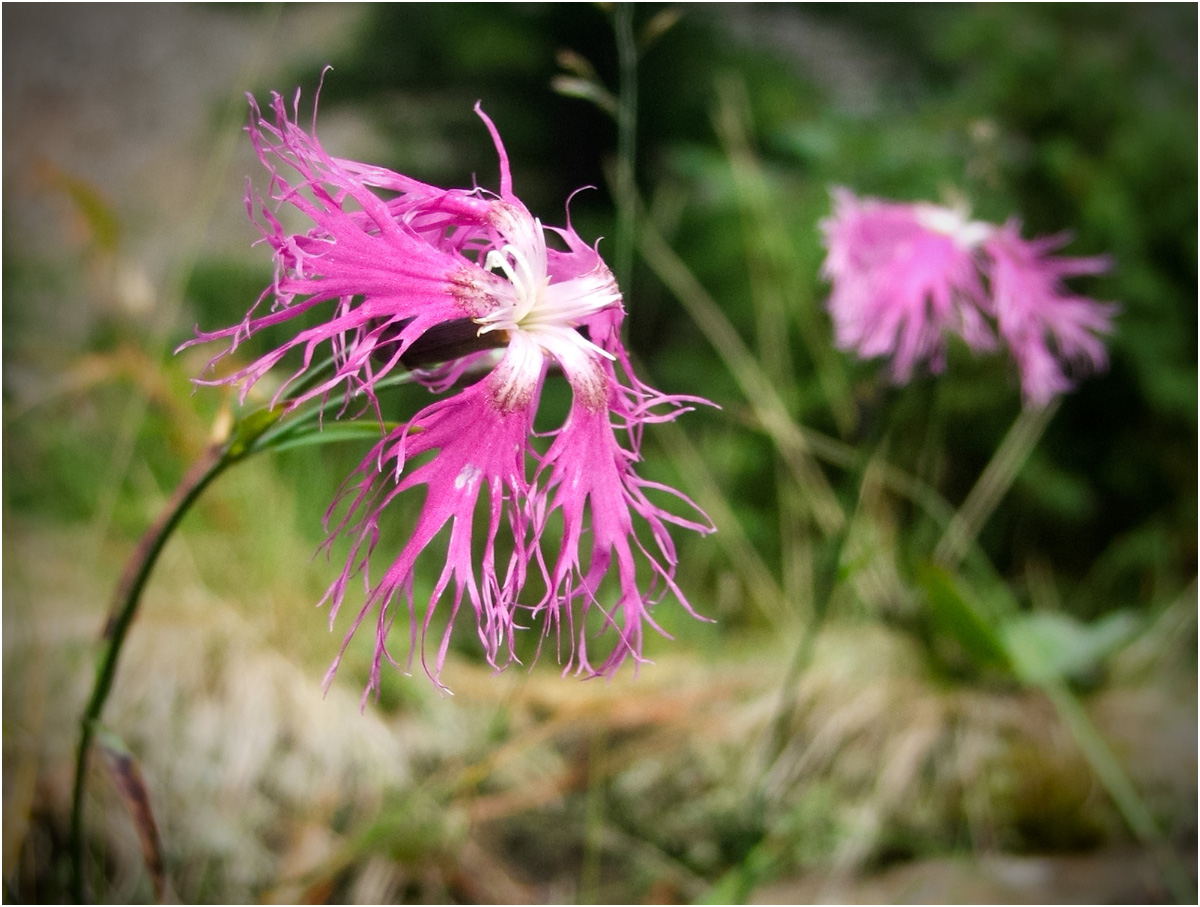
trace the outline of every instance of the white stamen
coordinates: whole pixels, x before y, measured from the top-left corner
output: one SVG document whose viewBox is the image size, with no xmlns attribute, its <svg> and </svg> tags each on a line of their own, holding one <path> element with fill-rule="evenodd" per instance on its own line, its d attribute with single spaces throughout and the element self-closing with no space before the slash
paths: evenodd
<svg viewBox="0 0 1200 907">
<path fill-rule="evenodd" d="M 616 357 L 573 331 L 592 315 L 620 302 L 620 295 L 610 274 L 604 269 L 552 285 L 546 270 L 546 249 L 540 221 L 535 220 L 522 246 L 510 243 L 489 251 L 484 260 L 485 269 L 501 273 L 508 281 L 508 291 L 500 297 L 506 303 L 476 320 L 481 334 L 496 330 L 525 333 L 538 340 L 538 345 L 549 353 L 547 333 L 559 334 L 562 329 L 569 329 L 579 346 L 611 360 Z"/>
</svg>

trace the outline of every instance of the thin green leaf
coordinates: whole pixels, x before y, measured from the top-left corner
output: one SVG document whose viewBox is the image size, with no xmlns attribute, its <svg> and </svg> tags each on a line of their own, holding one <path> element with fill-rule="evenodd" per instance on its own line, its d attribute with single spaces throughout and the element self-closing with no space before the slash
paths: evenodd
<svg viewBox="0 0 1200 907">
<path fill-rule="evenodd" d="M 273 437 L 268 445 L 263 445 L 262 450 L 282 451 L 346 441 L 365 440 L 378 440 L 399 425 L 399 423 L 386 423 L 381 425 L 375 422 L 364 422 L 331 425 L 319 430 L 307 431 L 294 435 L 281 435 Z"/>
<path fill-rule="evenodd" d="M 591 81 L 570 76 L 559 75 L 552 78 L 551 86 L 557 93 L 569 97 L 573 97 L 592 102 L 603 111 L 611 116 L 616 116 L 617 108 L 617 103 L 611 92 L 597 82 Z"/>
<path fill-rule="evenodd" d="M 997 629 L 976 604 L 972 602 L 959 586 L 953 575 L 943 568 L 930 564 L 918 570 L 917 579 L 925 593 L 935 631 L 944 634 L 957 642 L 977 667 L 997 667 L 1011 671 L 1012 667 L 1004 641 Z"/>
</svg>

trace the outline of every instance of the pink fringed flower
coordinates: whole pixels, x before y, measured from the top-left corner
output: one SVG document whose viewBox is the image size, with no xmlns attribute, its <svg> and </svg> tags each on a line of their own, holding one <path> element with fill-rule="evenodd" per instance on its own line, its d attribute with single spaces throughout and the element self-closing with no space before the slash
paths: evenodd
<svg viewBox="0 0 1200 907">
<path fill-rule="evenodd" d="M 291 406 L 341 390 L 350 398 L 361 395 L 378 411 L 375 389 L 384 376 L 448 347 L 446 337 L 468 340 L 427 383 L 443 394 L 498 359 L 480 380 L 440 398 L 380 440 L 349 480 L 329 514 L 348 501 L 329 538 L 349 537 L 350 556 L 326 595 L 335 616 L 353 579 L 362 576 L 367 596 L 341 649 L 364 620 L 374 613 L 375 655 L 367 691 L 378 689 L 387 640 L 398 598 L 410 611 L 409 658 L 419 648 L 428 674 L 438 681 L 455 619 L 465 600 L 473 610 L 486 659 L 498 668 L 515 658 L 514 637 L 527 620 L 542 618 L 542 633 L 567 633 L 566 672 L 611 675 L 628 657 L 641 662 L 642 636 L 653 606 L 668 590 L 694 615 L 674 581 L 676 558 L 668 524 L 710 533 L 713 525 L 686 497 L 637 476 L 641 428 L 648 422 L 671 420 L 700 398 L 662 394 L 637 381 L 620 339 L 622 296 L 606 263 L 572 228 L 545 228 L 513 194 L 507 155 L 492 121 L 476 106 L 494 141 L 500 159 L 500 193 L 433 187 L 390 171 L 329 156 L 314 136 L 298 127 L 298 93 L 290 115 L 281 97 L 273 96 L 274 124 L 263 118 L 253 101 L 250 135 L 271 177 L 268 202 L 251 194 L 250 212 L 275 252 L 276 278 L 260 300 L 275 298 L 270 312 L 251 311 L 240 325 L 193 340 L 227 339 L 230 354 L 245 337 L 325 305 L 326 316 L 253 363 L 214 383 L 235 384 L 245 393 L 292 349 L 301 350 L 301 364 L 277 392 L 275 401 Z M 380 518 L 394 498 L 424 485 L 424 503 L 411 535 L 380 576 L 371 577 L 370 563 L 380 538 Z M 543 439 L 532 430 L 542 388 L 552 365 L 562 372 L 574 395 L 566 422 Z M 420 556 L 448 524 L 448 557 L 419 615 L 413 581 Z M 613 638 L 603 662 L 592 664 L 584 629 L 593 608 Z M 333 370 L 296 393 L 292 390 L 326 346 L 333 355 Z M 424 646 L 436 608 L 448 598 L 449 616 L 431 661 Z M 313 222 L 307 233 L 289 233 L 275 214 L 288 205 Z M 650 501 L 647 491 L 661 491 L 680 499 L 692 516 L 683 517 Z M 531 567 L 541 577 L 540 590 L 525 600 Z M 561 543 L 550 538 L 550 525 L 562 525 Z M 480 499 L 486 528 L 474 526 Z M 547 233 L 564 248 L 547 246 Z"/>
<path fill-rule="evenodd" d="M 998 331 L 1008 345 L 1019 368 L 1025 397 L 1036 406 L 1043 406 L 1073 386 L 1063 364 L 1080 373 L 1102 370 L 1107 364 L 1106 348 L 1099 335 L 1111 333 L 1115 306 L 1068 293 L 1062 282 L 1068 276 L 1102 274 L 1111 266 L 1106 257 L 1057 257 L 1049 254 L 1067 242 L 1065 235 L 1026 241 L 1021 238 L 1019 222 L 1010 221 L 1002 227 L 993 230 L 985 246 Z"/>
<path fill-rule="evenodd" d="M 1066 241 L 1060 237 L 1023 241 L 1017 221 L 1001 227 L 968 219 L 963 211 L 924 203 L 907 204 L 859 198 L 845 189 L 835 189 L 833 215 L 822 223 L 827 252 L 822 274 L 833 284 L 828 304 L 838 346 L 866 358 L 890 356 L 892 378 L 898 383 L 907 382 L 921 362 L 937 373 L 944 368 L 947 336 L 959 335 L 976 353 L 995 349 L 997 334 L 1009 346 L 1020 373 L 1026 403 L 1041 407 L 1072 386 L 1063 362 L 1081 371 L 1102 369 L 1108 360 L 1099 335 L 1111 332 L 1114 306 L 1067 294 L 1061 281 L 1068 276 L 1103 273 L 1110 266 L 1106 258 L 1058 258 L 1048 254 Z"/>
</svg>

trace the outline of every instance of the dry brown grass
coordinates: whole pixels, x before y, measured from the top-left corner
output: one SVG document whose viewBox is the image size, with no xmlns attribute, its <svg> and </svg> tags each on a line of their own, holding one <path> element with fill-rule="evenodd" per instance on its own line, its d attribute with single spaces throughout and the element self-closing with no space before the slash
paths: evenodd
<svg viewBox="0 0 1200 907">
<path fill-rule="evenodd" d="M 335 644 L 306 600 L 277 601 L 265 609 L 258 595 L 220 596 L 205 585 L 189 553 L 218 542 L 196 529 L 169 553 L 135 626 L 106 719 L 141 761 L 162 833 L 173 890 L 183 900 L 448 900 L 520 902 L 589 898 L 693 900 L 756 846 L 767 849 L 776 871 L 812 873 L 823 900 L 853 899 L 864 873 L 883 863 L 946 850 L 985 856 L 1013 849 L 1095 846 L 1123 840 L 1122 827 L 1050 706 L 1035 693 L 943 684 L 932 678 L 912 641 L 876 625 L 831 627 L 792 694 L 785 743 L 773 758 L 763 743 L 776 716 L 790 646 L 785 638 L 735 642 L 718 660 L 704 661 L 678 646 L 638 676 L 583 683 L 561 679 L 551 663 L 498 675 L 458 659 L 445 669 L 456 696 L 439 698 L 422 676 L 386 678 L 403 696 L 359 712 L 359 689 L 347 671 L 324 697 L 319 686 L 324 660 Z M 9 521 L 5 533 L 5 875 L 19 895 L 33 899 L 54 892 L 66 818 L 77 713 L 87 690 L 90 652 L 115 557 L 91 576 L 72 566 L 86 535 Z M 1158 682 L 1124 685 L 1096 700 L 1096 715 L 1176 833 L 1194 833 L 1196 712 Z M 89 838 L 104 899 L 146 899 L 149 891 L 135 836 L 109 781 L 96 768 L 89 780 Z M 281 612 L 298 626 L 290 640 L 276 625 Z"/>
</svg>

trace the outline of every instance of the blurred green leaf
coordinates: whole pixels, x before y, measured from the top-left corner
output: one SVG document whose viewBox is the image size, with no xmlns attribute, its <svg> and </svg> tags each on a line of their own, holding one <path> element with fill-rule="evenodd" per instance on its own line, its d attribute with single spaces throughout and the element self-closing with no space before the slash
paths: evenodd
<svg viewBox="0 0 1200 907">
<path fill-rule="evenodd" d="M 1136 636 L 1142 628 L 1142 621 L 1130 611 L 1124 610 L 1110 613 L 1087 625 L 1066 614 L 1042 611 L 1014 616 L 1001 625 L 1000 634 L 1016 675 L 1024 683 L 1041 686 L 1054 682 L 1078 679 L 1095 670 Z"/>
<path fill-rule="evenodd" d="M 103 195 L 100 189 L 89 180 L 75 176 L 51 164 L 45 164 L 42 169 L 44 178 L 54 187 L 66 195 L 81 218 L 96 249 L 105 252 L 113 252 L 120 246 L 122 232 L 122 224 L 113 203 Z"/>
<path fill-rule="evenodd" d="M 930 564 L 921 568 L 917 575 L 918 583 L 926 595 L 934 634 L 944 635 L 956 641 L 977 667 L 995 667 L 1007 669 L 1011 667 L 1004 641 L 993 624 L 969 598 L 953 575 L 943 568 Z"/>
</svg>

